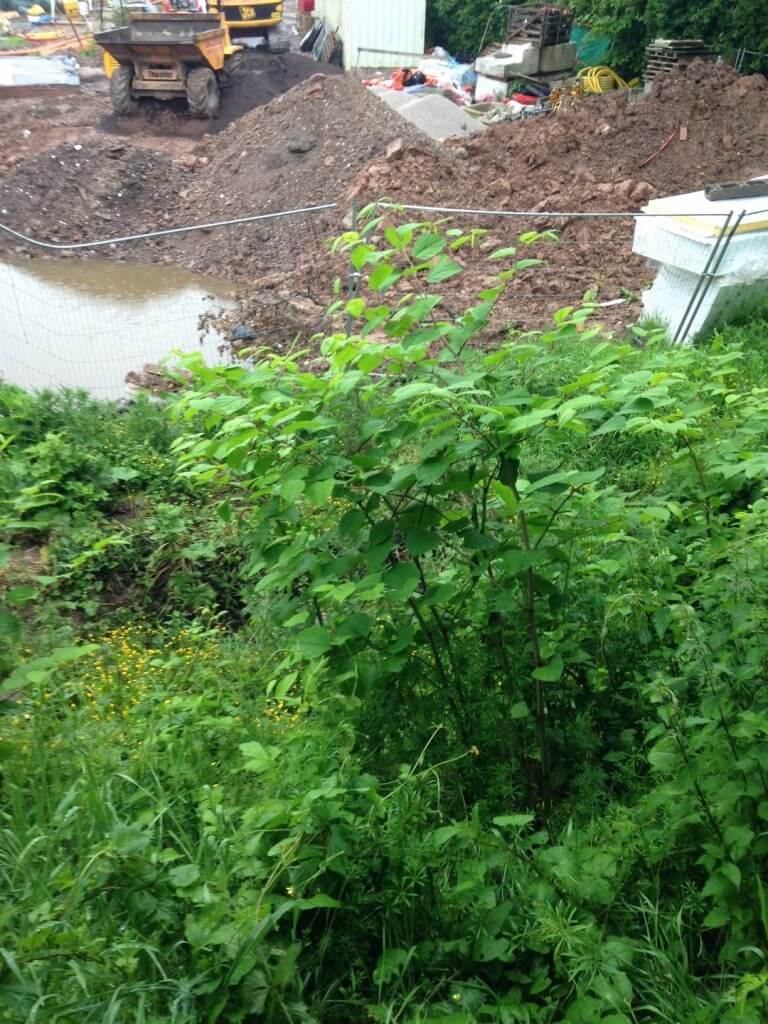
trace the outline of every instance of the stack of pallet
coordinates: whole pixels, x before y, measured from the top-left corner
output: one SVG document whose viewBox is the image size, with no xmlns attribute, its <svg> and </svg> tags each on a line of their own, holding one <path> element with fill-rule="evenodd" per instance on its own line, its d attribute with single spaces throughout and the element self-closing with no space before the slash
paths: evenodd
<svg viewBox="0 0 768 1024">
<path fill-rule="evenodd" d="M 646 48 L 646 68 L 645 79 L 646 85 L 662 74 L 671 73 L 685 69 L 694 59 L 701 59 L 711 61 L 715 60 L 716 56 L 711 49 L 704 41 L 697 39 L 675 40 L 656 39 L 653 44 Z"/>
<path fill-rule="evenodd" d="M 533 42 L 542 47 L 559 45 L 569 42 L 574 19 L 573 13 L 570 9 L 546 5 L 537 5 L 526 4 L 513 6 L 509 8 L 507 42 Z"/>
</svg>

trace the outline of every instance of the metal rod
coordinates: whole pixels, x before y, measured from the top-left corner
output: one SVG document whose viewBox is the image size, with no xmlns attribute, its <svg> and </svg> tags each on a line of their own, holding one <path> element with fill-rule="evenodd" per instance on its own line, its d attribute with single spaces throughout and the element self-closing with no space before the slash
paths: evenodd
<svg viewBox="0 0 768 1024">
<path fill-rule="evenodd" d="M 705 285 L 697 303 L 691 314 L 689 323 L 686 327 L 686 332 L 691 329 L 712 286 L 712 283 L 718 272 L 720 267 L 740 224 L 747 212 L 743 209 L 728 233 L 723 246 L 721 248 L 718 259 L 711 271 L 707 276 Z"/>
<path fill-rule="evenodd" d="M 694 289 L 673 337 L 672 341 L 675 345 L 683 335 L 686 327 L 689 315 L 697 299 L 714 262 L 718 251 L 724 240 L 732 219 L 733 211 L 729 209 L 726 221 L 717 237 L 715 244 L 710 250 L 708 257 L 702 272 L 698 278 Z"/>
</svg>

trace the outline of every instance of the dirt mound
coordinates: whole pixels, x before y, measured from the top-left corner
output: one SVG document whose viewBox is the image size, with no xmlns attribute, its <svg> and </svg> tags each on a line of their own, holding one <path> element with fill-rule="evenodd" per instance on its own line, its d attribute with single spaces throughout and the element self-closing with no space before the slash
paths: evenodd
<svg viewBox="0 0 768 1024">
<path fill-rule="evenodd" d="M 317 75 L 232 124 L 221 135 L 202 144 L 197 157 L 186 162 L 190 181 L 183 190 L 176 217 L 180 224 L 192 218 L 211 220 L 290 209 L 335 201 L 358 172 L 398 137 L 429 146 L 423 136 L 351 78 Z M 280 221 L 195 240 L 185 248 L 198 267 L 223 263 L 240 278 L 280 268 L 295 267 L 297 250 L 327 234 L 330 220 L 307 218 L 297 221 Z"/>
<path fill-rule="evenodd" d="M 421 167 L 406 179 L 397 163 L 375 163 L 360 174 L 348 196 L 382 194 L 419 199 L 433 199 L 468 205 L 516 209 L 635 210 L 651 196 L 697 189 L 715 180 L 768 172 L 768 81 L 760 74 L 741 78 L 728 66 L 694 62 L 683 74 L 661 78 L 651 96 L 638 99 L 625 93 L 589 98 L 551 116 L 497 125 L 485 133 L 448 147 L 464 159 L 462 163 L 435 162 L 429 154 L 431 174 Z M 406 153 L 411 161 L 419 154 Z"/>
<path fill-rule="evenodd" d="M 150 230 L 169 223 L 177 195 L 177 170 L 169 158 L 147 149 L 127 146 L 115 140 L 92 139 L 84 143 L 65 144 L 45 152 L 19 166 L 14 176 L 0 180 L 0 206 L 3 222 L 36 238 L 51 242 L 77 242 Z M 24 252 L 25 248 L 0 234 L 0 247 L 4 251 Z"/>
<path fill-rule="evenodd" d="M 181 98 L 163 102 L 151 99 L 140 101 L 139 115 L 132 117 L 119 117 L 112 112 L 105 117 L 99 127 L 108 133 L 128 136 L 148 132 L 154 135 L 178 136 L 197 139 L 217 134 L 255 108 L 263 106 L 320 71 L 329 75 L 340 74 L 342 69 L 328 65 L 320 65 L 311 58 L 298 53 L 272 54 L 248 51 L 245 55 L 243 67 L 223 90 L 220 114 L 210 122 L 193 118 L 189 113 L 185 100 Z"/>
<path fill-rule="evenodd" d="M 62 96 L 42 99 L 38 96 L 0 99 L 0 173 L 9 173 L 19 164 L 34 157 L 38 153 L 64 142 L 81 142 L 83 137 L 91 134 L 93 126 L 109 108 L 109 99 L 92 88 L 80 87 Z"/>
<path fill-rule="evenodd" d="M 697 189 L 713 181 L 768 171 L 766 152 L 768 137 L 768 83 L 762 75 L 740 78 L 731 68 L 695 61 L 683 75 L 662 78 L 650 96 L 636 100 L 624 93 L 586 100 L 550 118 L 525 122 L 516 130 L 501 126 L 466 144 L 473 161 L 490 161 L 491 180 L 483 193 L 493 200 L 512 200 L 515 206 L 541 201 L 542 185 L 547 201 L 583 208 L 634 209 L 652 194 L 665 194 Z M 510 174 L 509 156 L 515 163 Z M 642 181 L 650 187 L 637 188 Z"/>
<path fill-rule="evenodd" d="M 551 228 L 560 233 L 561 245 L 543 247 L 549 265 L 520 274 L 499 314 L 502 324 L 543 327 L 557 308 L 578 304 L 586 291 L 594 291 L 601 301 L 624 300 L 604 313 L 607 324 L 627 323 L 638 315 L 637 294 L 652 273 L 631 251 L 632 220 L 547 219 L 543 211 L 635 211 L 654 196 L 698 189 L 705 184 L 768 172 L 768 82 L 761 76 L 741 77 L 725 66 L 694 62 L 685 73 L 659 79 L 652 94 L 638 99 L 619 93 L 577 102 L 553 115 L 495 127 L 460 143 L 437 147 L 351 78 L 316 73 L 316 65 L 294 55 L 284 58 L 287 76 L 312 69 L 311 77 L 227 125 L 223 131 L 167 153 L 91 133 L 17 165 L 13 177 L 0 181 L 3 221 L 46 240 L 79 240 L 289 209 L 336 201 L 339 208 L 324 214 L 166 239 L 111 255 L 179 262 L 194 270 L 228 275 L 234 280 L 250 282 L 250 299 L 242 318 L 245 325 L 269 335 L 282 325 L 287 336 L 315 327 L 334 278 L 347 272 L 342 259 L 330 260 L 326 240 L 341 230 L 352 203 L 383 198 L 430 205 L 533 211 L 530 219 L 475 220 L 491 232 L 480 251 L 461 254 L 476 280 L 483 281 L 482 249 L 511 244 L 523 230 Z M 274 68 L 254 76 L 259 88 L 243 87 L 247 104 L 281 86 Z M 82 110 L 77 104 L 61 112 L 62 130 L 78 132 Z M 445 284 L 445 292 L 458 307 L 468 286 L 460 279 Z M 23 130 L 13 118 L 7 122 L 10 132 Z M 463 215 L 456 223 L 467 228 L 473 219 Z"/>
<path fill-rule="evenodd" d="M 760 75 L 741 77 L 727 66 L 694 61 L 684 73 L 661 78 L 650 95 L 639 99 L 621 93 L 585 99 L 549 116 L 498 126 L 441 150 L 439 158 L 420 147 L 406 147 L 391 160 L 378 160 L 362 170 L 344 196 L 345 203 L 387 196 L 405 202 L 477 208 L 542 211 L 635 211 L 655 196 L 698 190 L 709 183 L 768 173 L 768 81 Z M 562 246 L 547 252 L 548 268 L 523 275 L 513 289 L 514 307 L 508 309 L 512 322 L 538 327 L 556 308 L 576 302 L 586 290 L 597 290 L 603 300 L 612 300 L 640 290 L 650 277 L 648 267 L 631 252 L 633 221 L 547 220 L 543 217 L 528 221 L 479 221 L 509 243 L 521 230 L 551 228 L 560 234 Z M 612 310 L 605 319 L 632 319 L 640 307 L 630 302 L 625 308 Z"/>
</svg>

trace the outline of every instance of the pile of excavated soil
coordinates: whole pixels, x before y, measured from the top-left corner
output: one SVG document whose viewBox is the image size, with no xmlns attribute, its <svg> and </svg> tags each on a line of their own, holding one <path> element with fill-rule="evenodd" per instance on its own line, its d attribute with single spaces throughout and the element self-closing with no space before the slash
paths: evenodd
<svg viewBox="0 0 768 1024">
<path fill-rule="evenodd" d="M 387 196 L 406 202 L 478 208 L 542 211 L 636 211 L 652 197 L 697 190 L 709 183 L 768 173 L 768 81 L 762 76 L 741 77 L 727 66 L 694 61 L 684 73 L 661 78 L 649 96 L 638 99 L 624 93 L 586 99 L 554 115 L 494 127 L 487 132 L 447 148 L 463 159 L 449 161 L 419 147 L 406 148 L 392 159 L 375 162 L 360 173 L 345 197 L 345 203 Z M 548 269 L 527 272 L 510 292 L 515 301 L 504 309 L 513 321 L 525 326 L 542 324 L 553 310 L 574 302 L 587 290 L 596 290 L 602 299 L 611 300 L 642 288 L 651 272 L 631 251 L 633 221 L 540 218 L 528 221 L 478 221 L 509 243 L 522 230 L 551 228 L 560 234 L 561 246 L 547 249 Z M 605 315 L 608 321 L 630 320 L 639 311 L 636 302 Z"/>
<path fill-rule="evenodd" d="M 311 58 L 298 53 L 270 54 L 257 51 L 249 51 L 245 54 L 243 67 L 222 90 L 220 112 L 214 120 L 206 121 L 192 117 L 183 98 L 168 101 L 140 100 L 138 115 L 130 117 L 119 117 L 111 112 L 103 120 L 100 126 L 106 132 L 129 136 L 148 132 L 154 135 L 164 135 L 198 139 L 219 133 L 251 111 L 266 104 L 321 71 L 328 75 L 342 74 L 341 69 L 330 65 L 320 65 Z"/>
<path fill-rule="evenodd" d="M 201 146 L 198 157 L 186 162 L 190 180 L 181 192 L 176 214 L 177 222 L 223 219 L 334 202 L 348 188 L 351 181 L 373 159 L 384 156 L 391 142 L 399 137 L 432 151 L 429 141 L 355 81 L 347 77 L 319 74 L 230 125 L 225 132 Z M 196 269 L 220 264 L 239 278 L 296 267 L 298 249 L 318 247 L 338 218 L 305 217 L 265 223 L 180 243 L 188 256 L 187 265 Z"/>
<path fill-rule="evenodd" d="M 336 201 L 340 207 L 328 213 L 172 238 L 111 255 L 180 262 L 191 269 L 249 283 L 250 297 L 239 316 L 260 337 L 290 337 L 316 329 L 333 280 L 348 270 L 342 258 L 330 258 L 326 240 L 341 230 L 352 204 L 386 197 L 406 203 L 532 211 L 530 219 L 457 219 L 458 226 L 487 226 L 491 235 L 479 248 L 462 252 L 469 274 L 440 285 L 448 306 L 461 309 L 489 280 L 485 254 L 498 245 L 511 245 L 522 230 L 553 228 L 562 242 L 536 248 L 548 265 L 520 273 L 500 308 L 496 326 L 544 327 L 558 307 L 577 304 L 588 290 L 602 301 L 625 300 L 600 314 L 609 327 L 632 322 L 641 309 L 633 298 L 652 273 L 631 251 L 632 221 L 547 218 L 545 211 L 635 212 L 652 197 L 698 189 L 708 183 L 768 173 L 768 82 L 761 76 L 740 77 L 726 66 L 694 63 L 684 73 L 660 79 L 651 95 L 637 99 L 622 93 L 590 98 L 550 116 L 495 127 L 460 143 L 436 146 L 353 79 L 317 74 L 185 150 L 175 162 L 165 153 L 92 134 L 81 143 L 70 142 L 17 164 L 13 176 L 0 181 L 3 221 L 44 239 L 76 240 L 143 231 L 151 227 L 221 220 Z"/>
<path fill-rule="evenodd" d="M 498 126 L 483 134 L 439 149 L 405 137 L 401 146 L 394 146 L 360 170 L 342 196 L 340 213 L 326 229 L 329 234 L 340 229 L 340 220 L 352 204 L 384 198 L 425 205 L 532 211 L 636 211 L 652 197 L 698 189 L 708 183 L 768 173 L 768 84 L 763 76 L 741 77 L 727 67 L 695 62 L 685 73 L 661 79 L 650 96 L 639 99 L 620 94 L 588 99 L 551 116 Z M 476 225 L 489 229 L 489 236 L 477 249 L 461 251 L 468 273 L 441 285 L 447 308 L 460 309 L 472 304 L 479 288 L 493 283 L 485 256 L 496 247 L 512 245 L 522 231 L 554 229 L 561 244 L 543 243 L 520 253 L 546 259 L 546 266 L 521 272 L 500 304 L 488 340 L 505 327 L 545 328 L 558 308 L 580 304 L 585 293 L 592 292 L 600 302 L 624 301 L 598 309 L 598 318 L 609 327 L 622 327 L 640 316 L 639 293 L 653 273 L 631 250 L 633 221 L 535 217 L 523 220 L 456 218 L 461 227 Z M 271 322 L 282 304 L 287 331 L 277 341 L 300 332 L 297 322 L 305 313 L 304 334 L 320 328 L 322 303 L 334 278 L 343 275 L 346 267 L 310 238 L 297 257 L 296 271 L 288 277 L 269 275 L 258 281 L 259 292 L 244 302 L 238 317 L 260 335 L 275 332 Z M 431 216 L 407 212 L 405 219 Z M 292 298 L 304 291 L 298 307 Z"/>
<path fill-rule="evenodd" d="M 149 149 L 130 147 L 114 140 L 93 138 L 84 143 L 68 143 L 43 152 L 18 167 L 14 175 L 0 180 L 0 214 L 4 223 L 33 237 L 50 242 L 81 242 L 99 238 L 116 237 L 167 226 L 177 198 L 179 174 L 170 158 Z M 26 248 L 4 234 L 0 234 L 0 250 L 39 255 L 39 250 Z M 124 256 L 128 251 L 116 248 L 112 251 L 100 250 L 102 255 Z M 149 259 L 157 243 L 148 243 L 143 255 Z"/>
</svg>

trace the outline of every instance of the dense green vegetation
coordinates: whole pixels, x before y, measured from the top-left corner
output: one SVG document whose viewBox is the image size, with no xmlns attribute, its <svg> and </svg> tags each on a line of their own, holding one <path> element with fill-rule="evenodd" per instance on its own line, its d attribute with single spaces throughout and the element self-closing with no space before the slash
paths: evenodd
<svg viewBox="0 0 768 1024">
<path fill-rule="evenodd" d="M 684 351 L 639 328 L 627 342 L 604 338 L 585 309 L 563 311 L 546 334 L 515 335 L 483 352 L 482 332 L 509 277 L 528 264 L 526 244 L 493 253 L 478 304 L 446 321 L 436 293 L 461 268 L 455 254 L 479 241 L 429 224 L 386 228 L 376 221 L 338 241 L 368 283 L 361 296 L 339 306 L 349 330 L 322 340 L 323 362 L 262 352 L 249 367 L 207 368 L 191 357 L 182 393 L 159 407 L 144 401 L 122 413 L 82 396 L 31 395 L 0 386 L 0 511 L 4 538 L 0 622 L 0 877 L 0 1020 L 7 1022 L 379 1024 L 761 1024 L 767 1014 L 768 709 L 766 699 L 768 556 L 768 321 L 758 319 Z"/>
<path fill-rule="evenodd" d="M 702 38 L 727 57 L 742 48 L 762 53 L 764 58 L 750 58 L 745 66 L 766 69 L 768 58 L 768 33 L 762 0 L 674 0 L 572 0 L 566 5 L 574 9 L 579 20 L 614 41 L 610 59 L 620 70 L 635 74 L 643 69 L 645 47 L 656 38 Z M 506 9 L 495 0 L 431 0 L 429 7 L 429 22 L 432 39 L 467 58 L 476 55 L 488 27 L 490 32 L 488 41 L 501 38 Z"/>
<path fill-rule="evenodd" d="M 449 49 L 452 54 L 460 55 L 464 59 L 473 59 L 478 53 L 485 38 L 487 43 L 501 39 L 506 21 L 506 11 L 494 0 L 430 0 L 427 7 L 427 22 L 428 38 Z"/>
<path fill-rule="evenodd" d="M 768 29 L 761 0 L 712 0 L 702 3 L 695 0 L 678 0 L 672 4 L 667 0 L 574 0 L 573 6 L 581 18 L 591 23 L 596 30 L 609 36 L 614 42 L 611 59 L 625 70 L 636 72 L 643 68 L 645 47 L 656 38 L 700 38 L 705 40 L 721 55 L 731 59 L 739 48 L 755 51 L 763 57 L 749 56 L 744 67 L 768 71 Z"/>
</svg>

